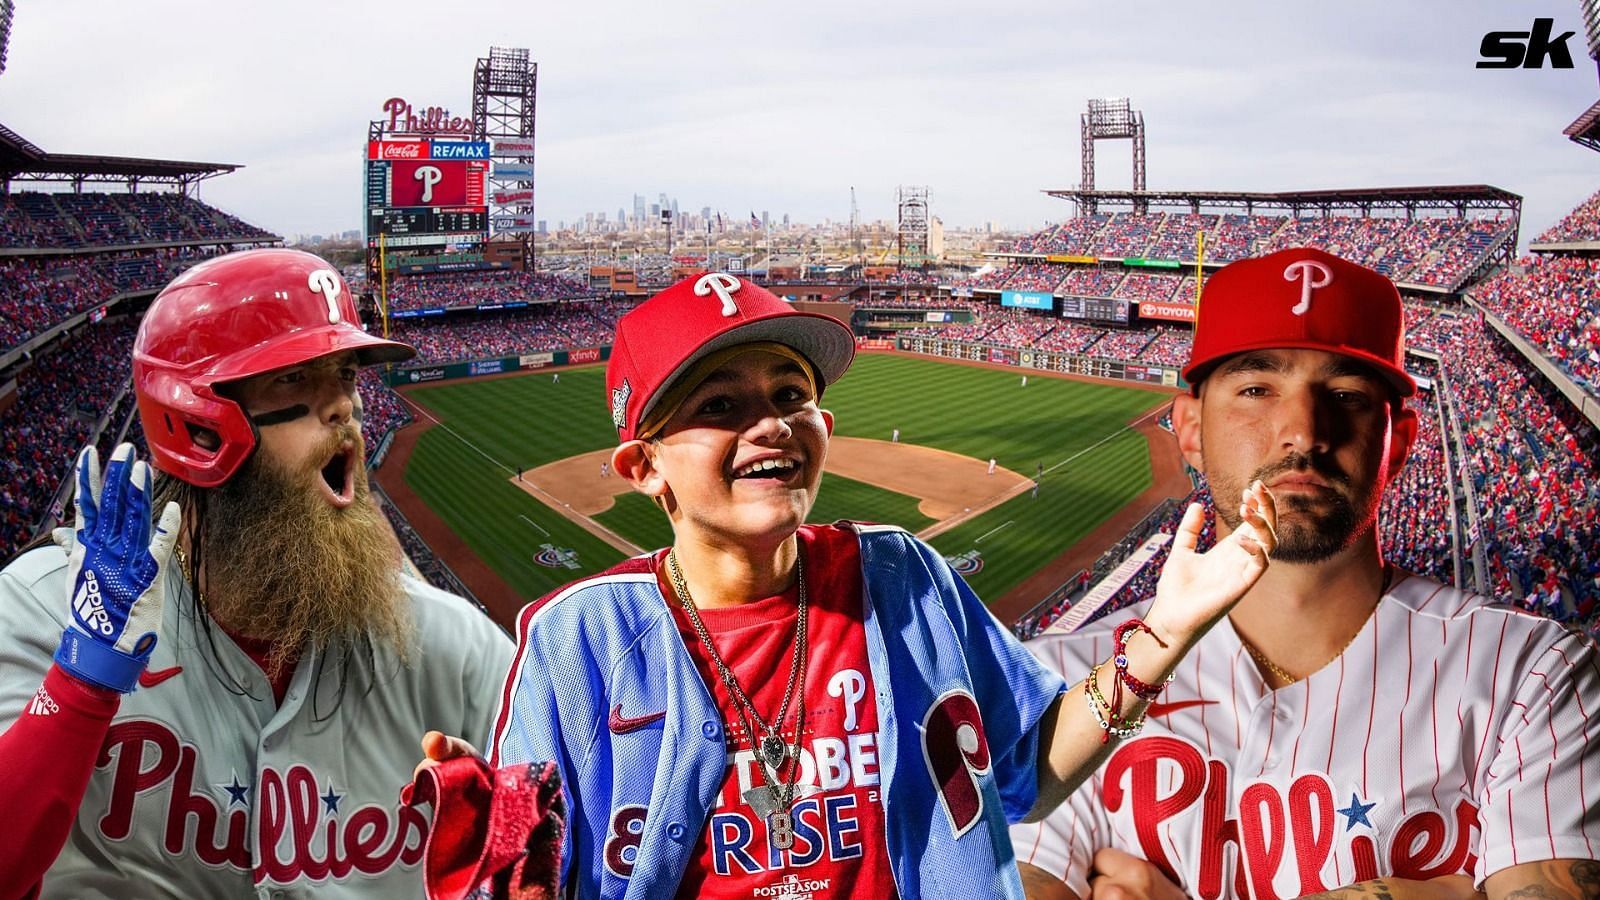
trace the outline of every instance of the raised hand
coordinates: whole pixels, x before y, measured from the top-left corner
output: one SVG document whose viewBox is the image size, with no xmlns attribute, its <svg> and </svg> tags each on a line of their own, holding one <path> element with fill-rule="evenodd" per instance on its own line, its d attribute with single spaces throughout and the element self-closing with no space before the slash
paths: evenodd
<svg viewBox="0 0 1600 900">
<path fill-rule="evenodd" d="M 65 631 L 54 661 L 83 682 L 124 693 L 132 692 L 156 645 L 164 600 L 164 577 L 178 534 L 181 517 L 176 503 L 168 503 L 152 530 L 150 503 L 151 479 L 148 465 L 136 459 L 132 445 L 123 443 L 114 450 L 103 481 L 97 451 L 91 446 L 80 453 L 75 466 L 75 529 L 67 548 L 69 552 L 68 580 L 73 621 Z"/>
<path fill-rule="evenodd" d="M 448 736 L 438 731 L 428 731 L 421 740 L 424 757 L 414 768 L 414 779 L 427 769 L 449 760 L 457 758 L 480 756 L 478 752 L 470 743 L 458 737 Z"/>
<path fill-rule="evenodd" d="M 1228 537 L 1203 554 L 1196 550 L 1204 519 L 1200 504 L 1189 504 L 1173 540 L 1170 554 L 1157 585 L 1157 599 L 1147 619 L 1163 636 L 1186 644 L 1195 640 L 1230 611 L 1234 604 L 1256 583 L 1267 568 L 1271 552 L 1276 548 L 1276 510 L 1273 495 L 1259 480 L 1244 490 L 1239 509 L 1242 522 Z"/>
</svg>

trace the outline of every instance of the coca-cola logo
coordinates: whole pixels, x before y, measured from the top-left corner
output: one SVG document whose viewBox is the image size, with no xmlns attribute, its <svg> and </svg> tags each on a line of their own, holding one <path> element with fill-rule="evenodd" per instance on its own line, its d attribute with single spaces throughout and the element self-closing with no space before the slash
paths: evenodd
<svg viewBox="0 0 1600 900">
<path fill-rule="evenodd" d="M 430 158 L 429 141 L 389 141 L 370 141 L 368 157 L 372 160 L 421 160 Z"/>
</svg>

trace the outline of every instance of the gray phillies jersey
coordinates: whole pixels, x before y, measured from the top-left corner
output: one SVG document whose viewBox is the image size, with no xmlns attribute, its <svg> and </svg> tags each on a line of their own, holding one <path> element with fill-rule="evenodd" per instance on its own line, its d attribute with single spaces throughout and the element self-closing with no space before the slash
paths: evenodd
<svg viewBox="0 0 1600 900">
<path fill-rule="evenodd" d="M 423 897 L 421 859 L 428 826 L 426 810 L 402 807 L 397 796 L 421 757 L 419 739 L 429 728 L 464 737 L 478 747 L 487 747 L 492 715 L 514 648 L 509 638 L 467 601 L 403 576 L 416 627 L 416 648 L 409 668 L 382 648 L 375 649 L 376 671 L 362 659 L 343 680 L 338 654 L 325 661 L 310 652 L 298 664 L 280 708 L 262 671 L 218 628 L 200 631 L 187 585 L 172 567 L 159 643 L 138 689 L 124 698 L 105 740 L 67 844 L 44 880 L 43 897 Z M 0 706 L 6 723 L 26 707 L 39 687 L 69 618 L 66 554 L 54 546 L 27 552 L 0 573 Z M 218 678 L 219 665 L 232 679 Z"/>
</svg>

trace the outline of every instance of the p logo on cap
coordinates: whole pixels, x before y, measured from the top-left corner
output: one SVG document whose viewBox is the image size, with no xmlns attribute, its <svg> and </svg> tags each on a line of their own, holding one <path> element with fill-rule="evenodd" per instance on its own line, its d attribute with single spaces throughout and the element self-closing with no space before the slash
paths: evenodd
<svg viewBox="0 0 1600 900">
<path fill-rule="evenodd" d="M 822 387 L 843 375 L 854 355 L 855 340 L 847 324 L 830 316 L 799 311 L 761 286 L 724 272 L 694 274 L 658 293 L 619 319 L 607 369 L 608 406 L 621 442 L 639 438 L 641 426 L 673 384 L 692 369 L 698 361 L 715 352 L 747 343 L 774 342 L 796 350 L 812 365 Z"/>
<path fill-rule="evenodd" d="M 740 289 L 742 285 L 738 278 L 726 273 L 709 273 L 696 280 L 693 290 L 696 296 L 705 297 L 714 292 L 722 302 L 721 314 L 726 317 L 738 314 L 738 307 L 732 295 Z"/>
<path fill-rule="evenodd" d="M 1284 271 L 1284 279 L 1292 281 L 1300 279 L 1302 283 L 1301 301 L 1290 310 L 1296 316 L 1304 315 L 1310 308 L 1313 289 L 1331 285 L 1333 276 L 1330 268 L 1314 260 L 1301 260 L 1291 263 Z"/>
<path fill-rule="evenodd" d="M 1345 355 L 1373 366 L 1403 397 L 1415 394 L 1416 384 L 1403 368 L 1403 316 L 1399 293 L 1391 281 L 1378 272 L 1315 248 L 1292 248 L 1261 257 L 1237 261 L 1221 268 L 1203 284 L 1190 359 L 1182 374 L 1195 392 L 1200 382 L 1227 357 L 1252 351 L 1278 349 L 1314 349 Z"/>
</svg>

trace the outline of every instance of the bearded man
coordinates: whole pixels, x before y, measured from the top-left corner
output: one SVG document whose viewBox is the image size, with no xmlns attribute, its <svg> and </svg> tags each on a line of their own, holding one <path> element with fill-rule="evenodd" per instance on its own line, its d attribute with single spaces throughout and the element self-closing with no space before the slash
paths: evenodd
<svg viewBox="0 0 1600 900">
<path fill-rule="evenodd" d="M 413 348 L 364 333 L 346 283 L 327 262 L 296 250 L 270 249 L 229 254 L 190 269 L 157 296 L 141 323 L 133 360 L 134 389 L 156 476 L 126 443 L 114 451 L 102 479 L 97 452 L 86 448 L 75 467 L 77 521 L 50 545 L 22 553 L 0 575 L 0 708 L 21 713 L 0 738 L 0 791 L 14 827 L 0 846 L 0 897 L 422 896 L 421 861 L 429 823 L 424 813 L 397 800 L 410 775 L 417 738 L 429 729 L 458 728 L 485 738 L 512 646 L 507 636 L 470 604 L 403 574 L 397 542 L 368 494 L 356 383 L 359 366 L 410 358 Z"/>
</svg>

